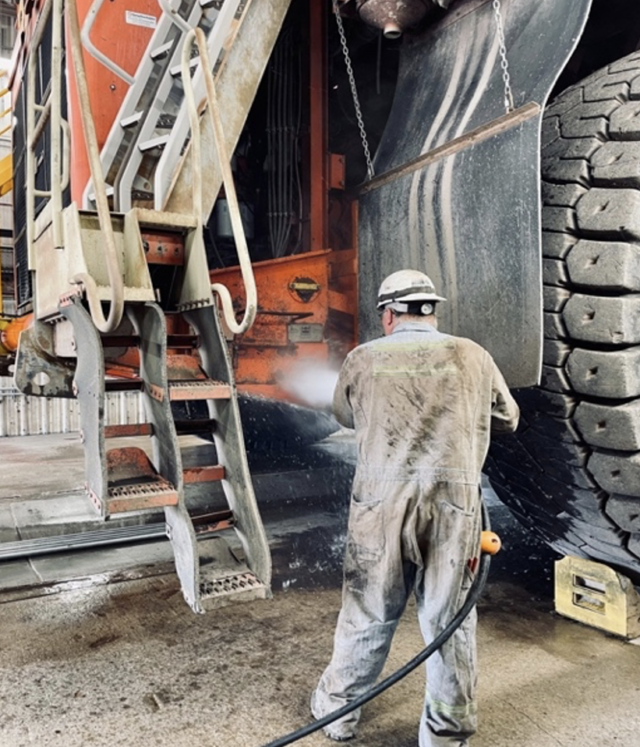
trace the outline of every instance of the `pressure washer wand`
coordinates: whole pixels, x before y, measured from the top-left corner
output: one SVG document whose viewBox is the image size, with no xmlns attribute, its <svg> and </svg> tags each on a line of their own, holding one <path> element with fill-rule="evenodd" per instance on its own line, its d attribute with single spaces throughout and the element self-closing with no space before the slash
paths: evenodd
<svg viewBox="0 0 640 747">
<path fill-rule="evenodd" d="M 261 747 L 284 747 L 309 735 L 362 706 L 376 697 L 405 677 L 423 663 L 448 640 L 469 614 L 477 602 L 485 587 L 490 567 L 490 557 L 500 549 L 500 541 L 497 535 L 490 531 L 490 521 L 486 506 L 481 501 L 483 530 L 481 541 L 481 557 L 478 571 L 464 603 L 456 615 L 434 640 L 415 657 L 402 667 L 359 697 L 341 708 L 299 729 L 266 744 Z"/>
</svg>

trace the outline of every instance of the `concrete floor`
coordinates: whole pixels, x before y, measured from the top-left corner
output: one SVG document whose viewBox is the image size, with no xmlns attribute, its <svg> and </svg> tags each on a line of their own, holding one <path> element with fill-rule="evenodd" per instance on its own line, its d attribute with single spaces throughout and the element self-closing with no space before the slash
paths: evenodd
<svg viewBox="0 0 640 747">
<path fill-rule="evenodd" d="M 339 572 L 345 496 L 320 496 L 303 489 L 307 467 L 301 463 L 286 483 L 303 496 L 295 505 L 285 492 L 263 474 L 257 489 L 275 556 L 274 599 L 194 615 L 185 604 L 170 565 L 167 542 L 72 553 L 0 565 L 0 747 L 60 747 L 161 745 L 167 747 L 257 747 L 308 722 L 308 697 L 330 654 L 333 630 L 340 603 Z M 553 553 L 527 535 L 500 504 L 492 503 L 489 511 L 506 548 L 493 562 L 489 585 L 479 606 L 480 728 L 472 747 L 635 747 L 640 744 L 640 648 L 558 616 L 553 612 L 552 573 Z M 40 436 L 40 442 L 0 439 L 0 462 L 19 466 L 0 497 L 5 541 L 24 531 L 24 498 L 43 507 L 74 493 L 75 478 L 81 477 L 75 440 Z M 415 747 L 425 678 L 420 669 L 365 708 L 361 733 L 353 747 Z M 415 655 L 423 646 L 412 606 L 398 629 L 387 670 L 391 671 Z M 34 484 L 35 464 L 45 486 L 49 449 L 61 440 L 65 469 L 47 499 L 23 487 Z M 313 747 L 332 745 L 320 732 L 299 743 Z M 77 510 L 58 523 L 65 531 L 80 520 Z M 30 520 L 33 533 L 46 512 L 42 510 Z"/>
</svg>

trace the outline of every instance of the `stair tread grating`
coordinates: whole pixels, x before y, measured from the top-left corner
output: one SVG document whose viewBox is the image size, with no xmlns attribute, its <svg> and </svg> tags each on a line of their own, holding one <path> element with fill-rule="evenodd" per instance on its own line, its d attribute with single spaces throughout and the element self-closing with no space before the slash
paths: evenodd
<svg viewBox="0 0 640 747">
<path fill-rule="evenodd" d="M 175 380 L 170 382 L 170 399 L 174 401 L 179 400 L 218 399 L 229 399 L 232 393 L 231 386 L 228 384 L 210 379 L 204 379 L 200 380 L 187 380 L 177 381 Z"/>
<path fill-rule="evenodd" d="M 105 503 L 106 513 L 110 515 L 150 509 L 156 509 L 168 506 L 174 506 L 179 504 L 179 496 L 175 487 L 167 481 L 161 478 L 153 480 L 124 485 L 110 485 L 107 490 L 107 497 Z"/>
<path fill-rule="evenodd" d="M 119 498 L 137 495 L 149 495 L 176 494 L 175 487 L 165 480 L 159 479 L 153 481 L 117 486 L 108 486 L 108 494 L 109 498 Z"/>
<path fill-rule="evenodd" d="M 266 590 L 265 585 L 259 580 L 255 574 L 247 570 L 246 572 L 236 573 L 204 580 L 201 580 L 200 587 L 200 593 L 203 600 L 230 595 Z"/>
</svg>

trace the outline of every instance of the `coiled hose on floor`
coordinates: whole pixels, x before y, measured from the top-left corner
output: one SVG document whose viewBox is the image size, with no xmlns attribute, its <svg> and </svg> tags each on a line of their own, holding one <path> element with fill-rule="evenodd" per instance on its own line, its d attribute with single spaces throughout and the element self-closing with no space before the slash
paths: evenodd
<svg viewBox="0 0 640 747">
<path fill-rule="evenodd" d="M 356 699 L 339 709 L 299 729 L 266 744 L 261 747 L 284 747 L 305 737 L 335 721 L 367 703 L 401 680 L 423 663 L 448 640 L 469 614 L 482 594 L 488 577 L 491 557 L 489 553 L 482 553 L 478 571 L 464 603 L 456 615 L 435 639 L 415 657 L 402 667 Z M 490 531 L 490 522 L 487 508 L 481 500 L 482 512 L 482 523 L 484 531 Z"/>
</svg>

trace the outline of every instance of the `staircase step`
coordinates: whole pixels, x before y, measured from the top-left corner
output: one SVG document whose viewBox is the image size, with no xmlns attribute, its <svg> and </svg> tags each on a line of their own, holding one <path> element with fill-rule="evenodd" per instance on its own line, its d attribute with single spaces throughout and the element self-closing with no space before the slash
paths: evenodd
<svg viewBox="0 0 640 747">
<path fill-rule="evenodd" d="M 153 192 L 146 190 L 137 189 L 133 188 L 131 192 L 132 198 L 138 204 L 142 203 L 151 205 L 153 204 L 154 194 Z"/>
<path fill-rule="evenodd" d="M 178 493 L 175 487 L 161 478 L 133 484 L 112 487 L 108 487 L 108 496 L 105 507 L 108 515 L 151 509 L 155 509 L 167 506 L 178 505 Z"/>
<path fill-rule="evenodd" d="M 171 50 L 173 46 L 173 42 L 170 41 L 162 45 L 151 51 L 150 54 L 151 59 L 155 61 L 164 58 Z"/>
<path fill-rule="evenodd" d="M 175 487 L 157 473 L 148 456 L 141 448 L 128 446 L 109 450 L 106 455 L 108 480 L 107 497 L 104 508 L 107 515 L 162 507 L 178 504 L 178 493 Z M 94 496 L 94 502 L 99 503 Z"/>
<path fill-rule="evenodd" d="M 203 573 L 201 568 L 201 602 L 205 603 L 209 600 L 231 595 L 238 596 L 251 594 L 250 599 L 266 598 L 267 592 L 265 585 L 248 569 L 244 572 L 221 576 L 216 573 Z M 206 578 L 207 574 L 211 578 Z"/>
<path fill-rule="evenodd" d="M 139 111 L 127 117 L 120 120 L 120 126 L 125 129 L 134 125 L 140 121 L 143 115 L 143 111 Z"/>
<path fill-rule="evenodd" d="M 170 401 L 196 400 L 219 399 L 230 399 L 232 392 L 230 385 L 212 380 L 208 379 L 204 380 L 196 380 L 174 381 L 170 382 Z"/>
<path fill-rule="evenodd" d="M 209 434 L 213 433 L 217 426 L 217 421 L 214 419 L 195 419 L 191 420 L 175 419 L 174 422 L 177 434 L 182 435 Z"/>
<path fill-rule="evenodd" d="M 235 519 L 233 512 L 229 509 L 225 509 L 209 513 L 201 514 L 191 514 L 192 521 L 197 538 L 202 538 L 207 536 L 211 533 L 234 527 Z"/>
<path fill-rule="evenodd" d="M 183 469 L 183 478 L 185 483 L 189 484 L 207 482 L 216 482 L 225 478 L 225 468 L 221 465 L 212 465 L 206 466 L 188 467 Z"/>
<path fill-rule="evenodd" d="M 208 377 L 203 370 L 198 359 L 192 355 L 178 354 L 167 354 L 167 373 L 170 383 L 175 383 L 181 381 L 206 381 Z"/>
<path fill-rule="evenodd" d="M 138 144 L 138 147 L 141 152 L 144 152 L 158 148 L 164 148 L 169 140 L 170 136 L 171 135 L 167 134 L 147 140 Z"/>
<path fill-rule="evenodd" d="M 114 192 L 114 188 L 110 185 L 105 183 L 105 191 L 107 198 L 109 198 L 113 197 Z M 89 193 L 88 198 L 91 202 L 95 202 L 96 198 L 94 193 Z"/>
<path fill-rule="evenodd" d="M 101 339 L 103 347 L 108 348 L 117 348 L 138 347 L 140 340 L 139 336 L 131 335 L 103 335 Z"/>
<path fill-rule="evenodd" d="M 153 426 L 149 423 L 134 423 L 130 424 L 110 425 L 104 426 L 104 435 L 106 439 L 125 437 L 148 436 L 153 435 Z"/>
<path fill-rule="evenodd" d="M 170 382 L 170 401 L 221 399 L 231 399 L 232 393 L 230 385 L 212 380 L 204 379 L 200 380 L 183 380 Z M 115 378 L 105 380 L 105 388 L 106 392 L 142 390 L 143 386 L 142 380 L 138 378 Z M 151 392 L 152 396 L 162 400 L 163 392 L 158 388 L 154 388 Z"/>
<path fill-rule="evenodd" d="M 133 209 L 135 210 L 135 214 L 143 232 L 145 228 L 160 228 L 170 230 L 186 230 L 196 228 L 198 224 L 196 217 L 190 214 L 162 211 L 138 207 Z"/>
<path fill-rule="evenodd" d="M 181 74 L 182 69 L 182 65 L 179 64 L 172 67 L 169 72 L 174 78 L 178 78 Z M 199 56 L 194 56 L 190 61 L 189 65 L 191 73 L 192 73 L 199 63 Z"/>
<path fill-rule="evenodd" d="M 143 386 L 142 380 L 138 378 L 125 379 L 123 378 L 119 378 L 115 379 L 105 379 L 105 391 L 109 392 L 118 391 L 131 391 L 142 390 Z"/>
<path fill-rule="evenodd" d="M 169 334 L 167 337 L 167 347 L 169 350 L 174 349 L 193 349 L 197 347 L 198 343 L 198 338 L 196 335 L 188 334 Z"/>
<path fill-rule="evenodd" d="M 266 599 L 269 595 L 269 591 L 256 575 L 240 560 L 236 557 L 223 538 L 216 537 L 199 543 L 200 553 L 200 600 L 203 608 L 208 609 L 239 601 L 250 601 L 256 599 Z"/>
</svg>

